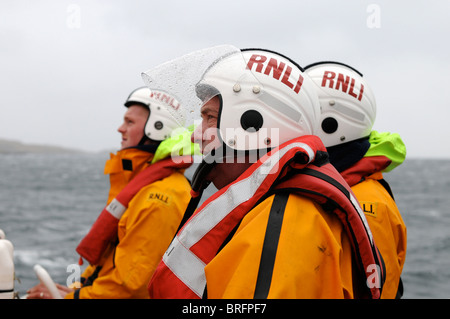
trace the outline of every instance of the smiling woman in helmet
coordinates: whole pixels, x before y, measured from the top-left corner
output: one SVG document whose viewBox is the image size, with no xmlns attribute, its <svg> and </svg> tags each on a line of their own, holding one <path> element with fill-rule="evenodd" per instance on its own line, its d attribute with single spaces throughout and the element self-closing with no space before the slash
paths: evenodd
<svg viewBox="0 0 450 319">
<path fill-rule="evenodd" d="M 376 104 L 374 95 L 363 75 L 353 68 L 345 64 L 337 62 L 318 62 L 305 67 L 307 73 L 315 83 L 321 106 L 321 115 L 318 121 L 320 128 L 317 134 L 322 140 L 330 155 L 330 161 L 339 171 L 351 187 L 364 211 L 376 242 L 385 262 L 387 273 L 386 280 L 381 298 L 400 298 L 403 292 L 400 277 L 405 260 L 406 250 L 406 227 L 392 195 L 390 187 L 383 177 L 382 172 L 388 172 L 403 162 L 407 151 L 399 134 L 381 133 L 372 130 L 376 114 Z"/>
<path fill-rule="evenodd" d="M 184 170 L 192 164 L 191 156 L 187 155 L 178 160 L 172 159 L 173 139 L 180 143 L 179 135 L 172 135 L 180 126 L 174 121 L 165 106 L 176 108 L 178 113 L 183 110 L 170 95 L 161 91 L 150 92 L 149 88 L 143 87 L 132 92 L 126 101 L 126 110 L 123 123 L 118 130 L 122 137 L 122 148 L 108 160 L 105 166 L 105 174 L 109 174 L 111 185 L 107 204 L 88 233 L 77 247 L 77 252 L 90 264 L 82 274 L 81 283 L 76 289 L 59 287 L 62 295 L 66 298 L 95 299 L 140 298 L 148 298 L 147 285 L 155 269 L 176 231 L 190 198 L 190 183 L 184 176 Z M 28 294 L 28 298 L 49 298 L 50 294 L 41 285 L 31 289 Z M 181 141 L 190 145 L 189 134 Z"/>
<path fill-rule="evenodd" d="M 189 64 L 198 69 L 205 59 L 210 61 L 191 85 L 184 79 L 185 86 L 194 90 L 201 101 L 195 113 L 202 116 L 191 140 L 199 144 L 204 153 L 204 157 L 195 174 L 193 186 L 194 196 L 183 218 L 185 222 L 167 250 L 149 285 L 150 298 L 295 298 L 348 298 L 364 296 L 379 298 L 379 286 L 366 286 L 366 266 L 379 264 L 379 259 L 363 214 L 358 209 L 351 192 L 336 170 L 328 163 L 324 146 L 314 134 L 320 110 L 312 82 L 295 62 L 276 52 L 259 49 L 240 50 L 233 48 L 216 47 L 193 53 L 146 72 L 144 78 L 148 85 L 154 85 L 160 74 L 182 69 L 184 74 L 191 74 Z M 197 208 L 196 197 L 210 181 L 220 189 Z M 210 60 L 209 52 L 222 54 Z M 325 205 L 333 197 L 335 205 Z M 380 279 L 377 272 L 372 279 Z"/>
</svg>

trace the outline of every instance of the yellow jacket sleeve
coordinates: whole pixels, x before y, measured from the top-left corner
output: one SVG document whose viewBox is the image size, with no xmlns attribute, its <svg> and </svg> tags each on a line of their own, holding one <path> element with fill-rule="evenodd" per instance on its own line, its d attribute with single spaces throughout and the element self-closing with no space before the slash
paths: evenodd
<svg viewBox="0 0 450 319">
<path fill-rule="evenodd" d="M 321 207 L 305 197 L 294 195 L 290 195 L 285 209 L 274 262 L 268 298 L 353 298 L 352 277 L 352 259 L 350 243 L 337 217 L 324 212 Z M 255 293 L 262 253 L 264 239 L 270 212 L 274 196 L 270 196 L 245 216 L 232 239 L 206 267 L 207 291 L 208 298 L 253 298 Z"/>
<path fill-rule="evenodd" d="M 378 178 L 382 178 L 381 173 L 377 173 L 377 175 L 372 175 L 377 179 L 369 178 L 362 182 L 351 187 L 365 214 L 376 244 L 383 258 L 386 268 L 386 278 L 381 297 L 383 299 L 387 298 L 391 299 L 396 297 L 399 282 L 406 256 L 407 236 L 407 232 L 405 224 L 394 200 L 386 190 L 377 180 Z"/>
<path fill-rule="evenodd" d="M 181 173 L 176 173 L 160 181 L 154 183 L 140 190 L 130 203 L 128 208 L 120 220 L 118 232 L 119 242 L 116 247 L 108 256 L 97 277 L 91 286 L 84 286 L 76 293 L 75 297 L 91 299 L 100 298 L 104 299 L 117 298 L 123 299 L 128 298 L 148 298 L 147 285 L 155 269 L 173 237 L 189 201 L 190 197 L 190 184 Z M 70 293 L 66 298 L 73 298 L 74 294 Z"/>
</svg>

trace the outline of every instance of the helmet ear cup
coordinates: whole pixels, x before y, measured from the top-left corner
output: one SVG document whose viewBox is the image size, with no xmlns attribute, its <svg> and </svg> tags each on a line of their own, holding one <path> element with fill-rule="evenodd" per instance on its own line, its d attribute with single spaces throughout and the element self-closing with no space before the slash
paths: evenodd
<svg viewBox="0 0 450 319">
<path fill-rule="evenodd" d="M 331 117 L 328 117 L 324 119 L 321 124 L 321 127 L 324 132 L 328 134 L 331 134 L 337 131 L 338 127 L 338 123 L 337 120 Z"/>
<path fill-rule="evenodd" d="M 263 125 L 264 121 L 262 116 L 258 111 L 254 110 L 248 110 L 242 114 L 240 121 L 240 123 L 243 129 L 247 131 L 247 130 L 251 129 L 251 131 L 258 131 Z"/>
</svg>

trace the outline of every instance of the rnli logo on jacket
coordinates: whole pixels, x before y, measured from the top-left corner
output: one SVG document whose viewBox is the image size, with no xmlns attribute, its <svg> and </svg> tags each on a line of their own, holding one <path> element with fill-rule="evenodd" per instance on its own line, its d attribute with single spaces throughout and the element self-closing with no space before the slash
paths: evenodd
<svg viewBox="0 0 450 319">
<path fill-rule="evenodd" d="M 378 203 L 374 202 L 369 202 L 361 201 L 360 204 L 366 216 L 371 216 L 376 218 L 377 217 L 377 213 Z"/>
<path fill-rule="evenodd" d="M 274 58 L 268 59 L 266 56 L 262 55 L 253 54 L 249 60 L 247 64 L 247 68 L 251 70 L 254 68 L 256 72 L 267 75 L 267 76 L 271 76 L 276 80 L 278 80 L 298 94 L 300 90 L 303 83 L 304 78 L 300 73 L 297 75 L 292 74 L 293 68 L 289 65 L 285 63 Z"/>
<path fill-rule="evenodd" d="M 169 203 L 170 198 L 165 194 L 159 193 L 150 193 L 147 200 L 150 201 L 155 200 L 160 201 L 166 204 L 170 204 Z"/>
</svg>

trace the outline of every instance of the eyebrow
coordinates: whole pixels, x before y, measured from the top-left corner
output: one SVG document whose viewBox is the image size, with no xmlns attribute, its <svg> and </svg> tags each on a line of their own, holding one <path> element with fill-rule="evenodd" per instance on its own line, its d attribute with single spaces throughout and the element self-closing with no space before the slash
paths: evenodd
<svg viewBox="0 0 450 319">
<path fill-rule="evenodd" d="M 202 107 L 200 111 L 201 115 L 204 115 L 209 113 L 218 114 L 218 110 L 216 110 L 210 106 L 205 106 L 207 107 Z"/>
</svg>

